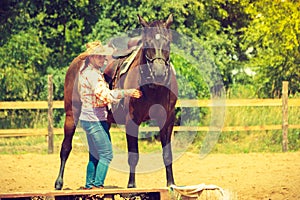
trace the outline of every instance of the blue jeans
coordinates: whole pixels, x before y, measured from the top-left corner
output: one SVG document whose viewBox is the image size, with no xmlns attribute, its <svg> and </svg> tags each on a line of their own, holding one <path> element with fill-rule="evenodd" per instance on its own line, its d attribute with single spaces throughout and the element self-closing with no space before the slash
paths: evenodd
<svg viewBox="0 0 300 200">
<path fill-rule="evenodd" d="M 80 120 L 81 126 L 85 130 L 87 138 L 89 149 L 89 161 L 87 165 L 86 183 L 85 188 L 91 188 L 94 186 L 99 187 L 104 185 L 104 183 L 108 169 L 110 163 L 113 157 L 112 146 L 110 136 L 108 129 L 108 125 L 106 121 L 88 121 Z"/>
</svg>

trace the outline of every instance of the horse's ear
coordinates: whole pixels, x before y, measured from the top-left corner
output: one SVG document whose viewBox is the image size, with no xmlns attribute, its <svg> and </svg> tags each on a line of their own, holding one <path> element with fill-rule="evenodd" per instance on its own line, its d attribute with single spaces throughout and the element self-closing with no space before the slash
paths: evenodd
<svg viewBox="0 0 300 200">
<path fill-rule="evenodd" d="M 165 23 L 166 28 L 169 28 L 171 25 L 173 21 L 173 16 L 171 13 Z"/>
<path fill-rule="evenodd" d="M 138 17 L 140 24 L 144 27 L 149 27 L 149 25 L 139 14 Z"/>
</svg>

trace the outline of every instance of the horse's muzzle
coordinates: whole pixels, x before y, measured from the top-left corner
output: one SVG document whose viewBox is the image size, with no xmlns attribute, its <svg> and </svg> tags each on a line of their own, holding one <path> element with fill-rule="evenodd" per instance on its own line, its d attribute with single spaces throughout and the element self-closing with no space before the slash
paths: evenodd
<svg viewBox="0 0 300 200">
<path fill-rule="evenodd" d="M 169 82 L 169 66 L 164 64 L 158 63 L 160 64 L 153 63 L 153 79 L 156 84 L 163 85 L 167 85 Z"/>
</svg>

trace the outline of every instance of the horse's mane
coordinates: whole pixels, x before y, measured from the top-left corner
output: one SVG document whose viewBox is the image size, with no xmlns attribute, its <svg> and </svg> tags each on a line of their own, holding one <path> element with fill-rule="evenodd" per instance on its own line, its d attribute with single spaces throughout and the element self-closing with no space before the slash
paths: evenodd
<svg viewBox="0 0 300 200">
<path fill-rule="evenodd" d="M 164 22 L 161 20 L 157 20 L 155 21 L 154 21 L 150 23 L 149 24 L 150 27 L 159 27 L 163 28 Z"/>
</svg>

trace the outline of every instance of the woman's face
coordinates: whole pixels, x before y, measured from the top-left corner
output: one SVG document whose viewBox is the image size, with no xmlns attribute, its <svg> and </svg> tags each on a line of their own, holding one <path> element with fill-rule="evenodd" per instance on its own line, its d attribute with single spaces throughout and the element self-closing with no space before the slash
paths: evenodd
<svg viewBox="0 0 300 200">
<path fill-rule="evenodd" d="M 90 61 L 93 66 L 98 69 L 104 66 L 104 64 L 106 60 L 106 56 L 104 55 L 94 55 L 90 56 Z"/>
</svg>

